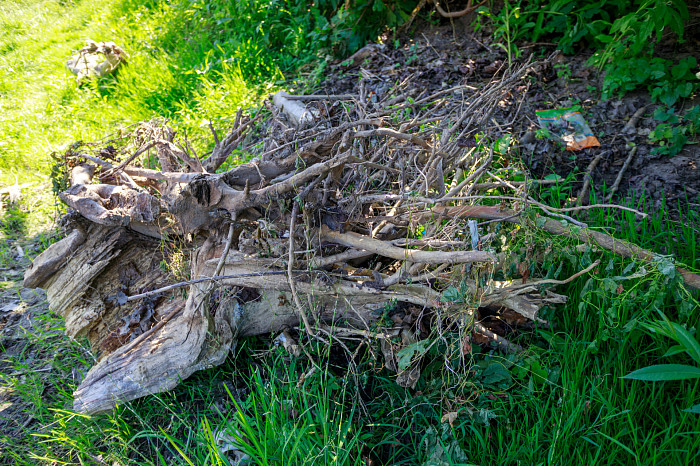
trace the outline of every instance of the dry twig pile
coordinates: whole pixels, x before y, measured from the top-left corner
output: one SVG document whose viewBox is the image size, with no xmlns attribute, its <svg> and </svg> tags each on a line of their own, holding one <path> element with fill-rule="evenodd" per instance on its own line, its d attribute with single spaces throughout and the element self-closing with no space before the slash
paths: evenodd
<svg viewBox="0 0 700 466">
<path fill-rule="evenodd" d="M 262 111 L 254 119 L 239 112 L 230 133 L 221 140 L 212 128 L 216 146 L 203 160 L 165 124 L 154 122 L 139 124 L 118 141 L 131 155 L 119 162 L 113 146 L 87 145 L 66 154 L 71 170 L 71 186 L 59 196 L 75 213 L 68 218 L 69 235 L 39 256 L 25 276 L 25 287 L 46 287 L 52 309 L 65 317 L 67 335 L 88 337 L 98 359 L 75 393 L 75 409 L 90 413 L 109 409 L 119 402 L 170 389 L 195 371 L 220 364 L 239 337 L 282 330 L 302 324 L 305 331 L 321 339 L 329 333 L 382 339 L 388 366 L 396 368 L 387 334 L 373 325 L 384 303 L 394 300 L 446 316 L 466 331 L 479 330 L 508 352 L 519 349 L 473 320 L 478 306 L 501 306 L 546 326 L 537 313 L 543 305 L 565 302 L 566 297 L 541 287 L 570 281 L 538 280 L 523 271 L 519 283 L 496 284 L 492 277 L 509 259 L 492 246 L 489 231 L 502 221 L 576 238 L 627 256 L 651 258 L 652 253 L 588 229 L 562 211 L 539 204 L 528 195 L 528 186 L 541 181 L 510 182 L 505 174 L 510 169 L 494 167 L 494 146 L 469 144 L 503 100 L 516 100 L 528 73 L 541 64 L 531 62 L 480 88 L 459 86 L 412 98 L 399 83 L 378 102 L 365 85 L 358 96 L 275 96 L 266 133 L 255 137 Z M 441 302 L 441 290 L 458 281 L 471 297 L 468 303 Z M 251 156 L 251 161 L 216 174 L 235 149 Z M 399 384 L 415 385 L 417 365 L 399 375 Z M 685 281 L 698 287 L 699 277 L 685 272 Z M 508 196 L 487 195 L 493 188 L 511 192 Z M 172 275 L 179 263 L 188 280 Z M 191 253 L 185 261 L 178 243 Z M 148 168 L 150 159 L 157 159 L 158 169 Z"/>
</svg>

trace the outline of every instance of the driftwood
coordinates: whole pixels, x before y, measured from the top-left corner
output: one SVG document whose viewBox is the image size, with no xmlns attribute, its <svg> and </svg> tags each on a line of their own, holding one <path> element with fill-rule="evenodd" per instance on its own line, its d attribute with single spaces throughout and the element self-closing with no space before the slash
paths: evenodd
<svg viewBox="0 0 700 466">
<path fill-rule="evenodd" d="M 75 184 L 59 195 L 60 199 L 92 222 L 108 226 L 127 225 L 133 222 L 151 223 L 157 220 L 160 214 L 160 201 L 146 192 L 136 190 L 126 186 L 118 186 L 102 184 L 94 185 Z"/>
<path fill-rule="evenodd" d="M 508 209 L 486 206 L 461 206 L 459 207 L 438 207 L 429 209 L 423 212 L 412 214 L 412 220 L 417 223 L 441 216 L 447 216 L 451 218 L 475 218 L 493 220 L 500 220 L 538 228 L 550 233 L 576 239 L 593 246 L 598 246 L 624 257 L 648 261 L 652 261 L 658 256 L 654 253 L 629 242 L 615 238 L 602 232 L 586 228 L 580 228 L 574 225 L 569 225 L 550 218 L 541 217 L 534 223 L 522 218 L 519 213 Z M 687 285 L 700 290 L 700 276 L 682 267 L 676 267 Z"/>
<path fill-rule="evenodd" d="M 282 91 L 278 91 L 273 97 L 274 104 L 284 112 L 288 119 L 294 126 L 299 128 L 310 125 L 314 122 L 315 116 L 304 104 L 295 100 L 289 99 L 289 95 Z"/>
<path fill-rule="evenodd" d="M 312 101 L 301 113 L 290 111 L 300 100 L 277 95 L 281 108 L 268 104 L 266 135 L 257 126 L 262 117 L 237 114 L 229 134 L 220 140 L 213 126 L 214 150 L 207 158 L 199 158 L 186 140 L 178 141 L 173 131 L 158 120 L 135 127 L 119 149 L 123 162 L 105 148 L 66 155 L 73 183 L 60 197 L 74 212 L 67 236 L 37 257 L 25 276 L 25 286 L 46 288 L 51 308 L 65 318 L 68 336 L 85 336 L 90 342 L 97 361 L 75 392 L 75 410 L 88 413 L 104 411 L 121 402 L 170 389 L 195 371 L 220 364 L 241 337 L 285 330 L 303 324 L 311 337 L 341 323 L 347 331 L 364 337 L 389 338 L 386 332 L 372 328 L 389 301 L 434 312 L 436 317 L 488 335 L 489 330 L 474 321 L 480 306 L 511 309 L 528 320 L 547 325 L 537 314 L 542 307 L 567 301 L 550 288 L 568 280 L 543 280 L 523 275 L 521 284 L 498 286 L 492 277 L 508 256 L 488 245 L 488 228 L 507 221 L 596 244 L 623 255 L 652 258 L 651 253 L 598 232 L 561 226 L 564 214 L 537 204 L 537 208 L 561 217 L 532 222 L 522 212 L 529 200 L 526 183 L 511 184 L 490 171 L 494 151 L 464 149 L 457 141 L 474 133 L 506 93 L 539 64 L 529 63 L 481 89 L 461 85 L 410 101 L 395 97 L 370 107 L 368 99 L 355 99 L 356 111 L 316 112 Z M 487 190 L 495 187 L 515 191 L 507 200 L 518 206 L 480 206 Z M 252 161 L 215 174 L 235 148 L 251 151 Z M 459 282 L 465 299 L 445 302 L 441 291 Z M 416 363 L 397 381 L 411 387 L 420 372 Z M 489 338 L 509 352 L 520 348 L 491 333 Z M 411 107 L 412 121 L 402 122 L 394 114 Z M 698 285 L 697 276 L 681 270 L 688 284 Z M 469 219 L 486 219 L 483 227 L 470 223 Z M 158 159 L 158 168 L 144 162 Z"/>
</svg>

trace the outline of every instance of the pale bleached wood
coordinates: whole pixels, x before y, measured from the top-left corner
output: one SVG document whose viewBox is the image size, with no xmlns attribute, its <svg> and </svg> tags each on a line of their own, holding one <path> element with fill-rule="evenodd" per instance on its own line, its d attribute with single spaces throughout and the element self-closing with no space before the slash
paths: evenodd
<svg viewBox="0 0 700 466">
<path fill-rule="evenodd" d="M 320 230 L 320 236 L 322 240 L 349 247 L 366 251 L 399 260 L 406 260 L 416 263 L 441 264 L 452 264 L 476 262 L 493 262 L 497 259 L 492 254 L 481 251 L 425 251 L 417 249 L 405 249 L 394 246 L 390 243 L 352 232 L 341 233 L 333 230 L 324 225 Z"/>
<path fill-rule="evenodd" d="M 61 269 L 69 258 L 86 239 L 86 235 L 82 228 L 75 228 L 66 237 L 50 246 L 35 259 L 25 272 L 23 286 L 26 288 L 37 288 L 42 287 L 50 277 Z"/>
</svg>

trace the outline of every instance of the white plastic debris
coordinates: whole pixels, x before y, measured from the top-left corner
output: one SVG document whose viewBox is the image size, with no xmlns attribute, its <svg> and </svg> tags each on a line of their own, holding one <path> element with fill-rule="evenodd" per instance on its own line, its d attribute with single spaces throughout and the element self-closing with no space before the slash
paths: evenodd
<svg viewBox="0 0 700 466">
<path fill-rule="evenodd" d="M 114 72 L 120 66 L 126 62 L 128 55 L 125 51 L 113 42 L 96 42 L 92 40 L 87 40 L 84 47 L 80 49 L 78 53 L 74 55 L 67 61 L 66 66 L 76 77 L 76 79 L 79 84 L 89 79 L 103 77 Z"/>
<path fill-rule="evenodd" d="M 288 119 L 295 127 L 300 128 L 307 126 L 314 122 L 316 115 L 302 103 L 297 101 L 288 99 L 289 94 L 283 91 L 279 91 L 273 95 L 273 103 L 280 109 L 281 109 Z"/>
</svg>

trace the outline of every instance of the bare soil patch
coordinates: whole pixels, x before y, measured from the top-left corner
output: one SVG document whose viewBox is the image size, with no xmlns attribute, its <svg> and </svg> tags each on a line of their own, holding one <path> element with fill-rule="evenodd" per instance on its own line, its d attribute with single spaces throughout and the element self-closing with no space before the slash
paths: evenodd
<svg viewBox="0 0 700 466">
<path fill-rule="evenodd" d="M 700 147 L 689 143 L 678 156 L 653 155 L 648 133 L 659 123 L 651 116 L 657 106 L 644 91 L 604 101 L 600 99 L 601 76 L 585 63 L 591 53 L 585 50 L 576 56 L 560 56 L 525 85 L 515 87 L 481 125 L 480 130 L 494 140 L 510 133 L 519 142 L 521 158 L 535 178 L 540 178 L 555 173 L 563 178 L 572 175 L 578 192 L 590 162 L 602 153 L 601 159 L 591 174 L 591 188 L 599 201 L 604 198 L 614 183 L 630 151 L 630 142 L 638 147 L 631 163 L 624 173 L 615 200 L 645 197 L 651 206 L 661 208 L 663 198 L 674 208 L 677 202 L 696 209 L 700 198 Z M 491 44 L 490 37 L 473 33 L 468 19 L 461 19 L 453 24 L 437 27 L 425 25 L 412 37 L 400 36 L 395 42 L 387 41 L 386 46 L 370 48 L 355 61 L 338 61 L 322 85 L 327 93 L 359 93 L 359 77 L 370 78 L 365 92 L 375 92 L 380 99 L 398 82 L 405 83 L 403 89 L 417 99 L 438 90 L 464 84 L 481 87 L 504 72 L 507 66 L 507 55 L 503 50 Z M 565 108 L 576 104 L 581 105 L 583 114 L 602 146 L 569 153 L 558 144 L 546 139 L 536 139 L 535 134 L 538 127 L 534 111 L 555 108 Z M 681 58 L 699 51 L 698 41 L 690 40 L 683 44 L 664 43 L 658 48 L 663 56 Z M 523 61 L 534 52 L 541 56 L 554 51 L 552 46 L 522 44 Z M 642 109 L 633 129 L 624 130 L 632 117 Z M 465 144 L 474 144 L 473 135 Z"/>
</svg>

